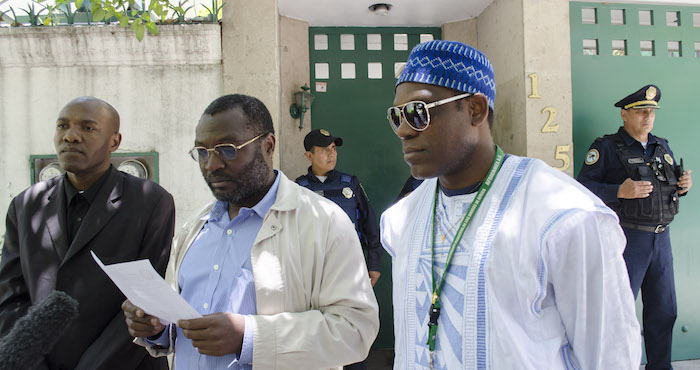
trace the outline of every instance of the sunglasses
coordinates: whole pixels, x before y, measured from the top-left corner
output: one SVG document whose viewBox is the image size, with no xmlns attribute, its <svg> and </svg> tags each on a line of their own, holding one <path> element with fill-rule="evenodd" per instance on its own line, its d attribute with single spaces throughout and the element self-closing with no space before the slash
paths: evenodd
<svg viewBox="0 0 700 370">
<path fill-rule="evenodd" d="M 196 161 L 200 163 L 206 163 L 209 159 L 212 152 L 216 154 L 220 159 L 230 161 L 236 158 L 238 151 L 247 145 L 253 142 L 257 139 L 267 134 L 263 133 L 238 146 L 232 144 L 220 144 L 215 146 L 211 149 L 199 146 L 195 147 L 189 151 L 190 156 Z"/>
<path fill-rule="evenodd" d="M 430 123 L 430 118 L 429 109 L 435 107 L 465 98 L 474 95 L 474 93 L 465 93 L 431 103 L 427 103 L 422 101 L 411 101 L 402 105 L 388 108 L 387 117 L 393 130 L 396 133 L 402 122 L 402 116 L 409 126 L 413 129 L 420 132 L 426 130 Z"/>
</svg>

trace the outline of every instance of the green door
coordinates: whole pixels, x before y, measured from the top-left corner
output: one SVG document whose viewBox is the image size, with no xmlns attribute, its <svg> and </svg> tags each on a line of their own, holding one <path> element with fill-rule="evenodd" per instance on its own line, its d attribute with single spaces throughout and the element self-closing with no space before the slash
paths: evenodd
<svg viewBox="0 0 700 370">
<path fill-rule="evenodd" d="M 677 160 L 684 159 L 685 169 L 696 169 L 695 178 L 700 174 L 700 153 L 697 149 L 697 139 L 700 135 L 700 127 L 695 112 L 698 103 L 700 84 L 700 7 L 571 2 L 570 8 L 573 105 L 573 132 L 575 173 L 579 171 L 589 146 L 596 137 L 616 132 L 622 124 L 619 109 L 612 106 L 616 101 L 647 84 L 658 85 L 662 94 L 652 134 L 668 139 Z M 697 285 L 700 280 L 700 249 L 698 245 L 700 230 L 697 226 L 698 210 L 700 206 L 700 189 L 694 187 L 686 197 L 681 198 L 680 211 L 672 225 L 672 239 L 678 312 L 673 341 L 673 360 L 700 358 L 700 296 L 697 292 Z M 638 301 L 638 314 L 641 323 L 641 303 Z"/>
<path fill-rule="evenodd" d="M 313 27 L 309 29 L 310 43 L 311 87 L 315 98 L 312 109 L 312 129 L 324 128 L 345 141 L 338 151 L 337 169 L 358 176 L 378 217 L 393 203 L 410 172 L 403 159 L 400 142 L 390 127 L 386 118 L 386 110 L 392 104 L 396 79 L 395 72 L 406 60 L 411 49 L 422 40 L 440 39 L 440 28 L 361 28 Z M 381 270 L 382 275 L 375 289 L 380 308 L 381 329 L 373 348 L 393 348 L 393 324 L 391 293 L 391 265 L 389 257 L 384 253 Z"/>
</svg>

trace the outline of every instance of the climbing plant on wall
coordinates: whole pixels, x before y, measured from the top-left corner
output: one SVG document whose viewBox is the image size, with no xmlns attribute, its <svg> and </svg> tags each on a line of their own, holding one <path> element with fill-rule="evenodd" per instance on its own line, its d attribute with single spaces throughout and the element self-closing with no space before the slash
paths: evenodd
<svg viewBox="0 0 700 370">
<path fill-rule="evenodd" d="M 187 0 L 125 0 L 31 0 L 23 7 L 4 6 L 9 0 L 0 0 L 0 25 L 13 27 L 28 26 L 53 26 L 82 24 L 97 25 L 118 23 L 123 29 L 129 27 L 134 33 L 136 38 L 140 41 L 144 38 L 146 31 L 154 35 L 158 35 L 158 24 L 185 23 L 218 22 L 221 18 L 221 12 L 223 5 L 223 0 L 211 0 L 210 4 L 194 4 Z M 195 15 L 190 17 L 186 15 Z"/>
</svg>

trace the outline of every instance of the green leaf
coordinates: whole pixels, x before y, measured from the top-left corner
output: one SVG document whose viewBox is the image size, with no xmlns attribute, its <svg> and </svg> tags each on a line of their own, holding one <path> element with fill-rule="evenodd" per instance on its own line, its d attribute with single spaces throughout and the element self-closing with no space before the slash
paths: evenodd
<svg viewBox="0 0 700 370">
<path fill-rule="evenodd" d="M 76 9 L 82 8 L 81 7 L 83 3 L 83 0 L 75 0 L 75 3 Z"/>
<path fill-rule="evenodd" d="M 155 23 L 151 22 L 147 22 L 146 25 L 147 30 L 152 34 L 156 36 L 159 34 L 159 31 Z"/>
<path fill-rule="evenodd" d="M 119 21 L 120 25 L 122 28 L 126 28 L 127 25 L 129 20 L 127 16 L 122 16 Z"/>
<path fill-rule="evenodd" d="M 136 27 L 135 32 L 136 37 L 139 42 L 143 39 L 145 31 L 145 27 L 144 27 L 143 23 L 138 23 Z"/>
<path fill-rule="evenodd" d="M 44 27 L 45 26 L 47 26 L 51 25 L 51 19 L 50 17 L 46 17 L 43 22 Z"/>
<path fill-rule="evenodd" d="M 102 21 L 105 17 L 105 10 L 101 8 L 99 9 L 98 9 L 94 12 L 93 13 L 93 21 L 97 22 Z"/>
</svg>

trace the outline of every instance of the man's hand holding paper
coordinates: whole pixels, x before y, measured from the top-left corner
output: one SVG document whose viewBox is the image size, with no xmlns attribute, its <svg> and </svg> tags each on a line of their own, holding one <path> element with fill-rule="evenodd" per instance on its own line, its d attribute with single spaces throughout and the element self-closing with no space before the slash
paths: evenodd
<svg viewBox="0 0 700 370">
<path fill-rule="evenodd" d="M 168 325 L 182 319 L 188 319 L 201 318 L 202 316 L 168 285 L 162 277 L 157 273 L 148 260 L 141 260 L 129 262 L 118 263 L 106 266 L 101 261 L 96 255 L 92 253 L 94 259 L 128 299 L 122 306 L 126 314 L 125 306 L 130 309 L 133 319 L 148 320 L 149 315 L 158 319 L 157 325 L 150 324 L 156 328 L 160 325 Z M 144 328 L 139 327 L 139 333 Z M 139 311 L 143 315 L 139 318 Z"/>
</svg>

